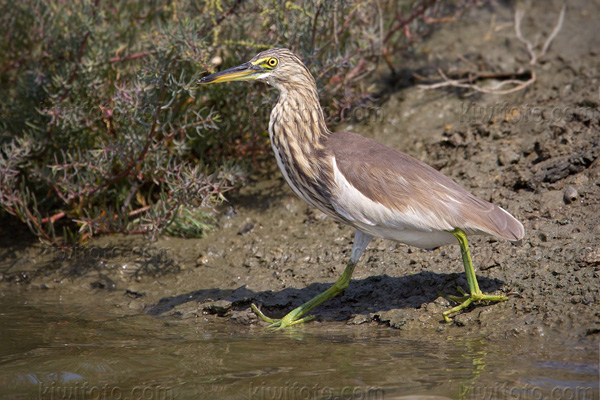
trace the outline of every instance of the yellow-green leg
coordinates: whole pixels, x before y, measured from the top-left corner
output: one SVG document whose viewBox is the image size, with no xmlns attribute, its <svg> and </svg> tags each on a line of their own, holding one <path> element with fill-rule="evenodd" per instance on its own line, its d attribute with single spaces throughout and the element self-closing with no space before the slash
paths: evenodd
<svg viewBox="0 0 600 400">
<path fill-rule="evenodd" d="M 349 261 L 342 275 L 335 283 L 335 284 L 324 292 L 316 296 L 307 302 L 298 307 L 289 313 L 282 319 L 273 319 L 266 316 L 253 304 L 251 306 L 254 311 L 259 317 L 267 322 L 271 323 L 270 328 L 274 328 L 281 329 L 312 320 L 315 316 L 302 317 L 315 307 L 336 296 L 344 290 L 348 285 L 355 267 L 355 264 Z"/>
<path fill-rule="evenodd" d="M 270 324 L 269 328 L 281 329 L 289 327 L 309 321 L 315 318 L 314 316 L 308 316 L 304 317 L 309 311 L 342 292 L 348 285 L 356 265 L 362 254 L 372 238 L 372 237 L 358 230 L 356 230 L 351 256 L 343 273 L 333 286 L 295 309 L 289 313 L 282 319 L 273 319 L 266 316 L 253 304 L 251 306 L 252 310 L 262 319 Z"/>
<path fill-rule="evenodd" d="M 450 232 L 457 238 L 460 245 L 462 257 L 470 293 L 466 294 L 459 286 L 458 290 L 463 296 L 459 297 L 455 296 L 446 296 L 447 298 L 461 304 L 447 311 L 443 312 L 443 316 L 446 322 L 450 322 L 449 315 L 457 312 L 469 306 L 472 302 L 481 301 L 504 301 L 508 299 L 506 296 L 484 295 L 479 288 L 472 261 L 466 234 L 461 229 L 457 228 Z"/>
</svg>

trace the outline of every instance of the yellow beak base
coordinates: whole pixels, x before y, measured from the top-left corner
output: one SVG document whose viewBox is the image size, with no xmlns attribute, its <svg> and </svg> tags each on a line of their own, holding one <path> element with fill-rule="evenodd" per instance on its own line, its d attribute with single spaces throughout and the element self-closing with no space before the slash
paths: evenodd
<svg viewBox="0 0 600 400">
<path fill-rule="evenodd" d="M 200 84 L 208 84 L 235 81 L 243 81 L 252 80 L 263 73 L 263 69 L 248 62 L 241 65 L 224 70 L 202 78 L 199 81 Z"/>
</svg>

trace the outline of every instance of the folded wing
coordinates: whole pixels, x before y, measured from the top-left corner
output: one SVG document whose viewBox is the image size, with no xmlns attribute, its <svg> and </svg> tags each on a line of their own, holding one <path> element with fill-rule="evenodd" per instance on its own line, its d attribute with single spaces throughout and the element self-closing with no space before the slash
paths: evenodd
<svg viewBox="0 0 600 400">
<path fill-rule="evenodd" d="M 347 219 L 364 228 L 373 227 L 371 234 L 378 229 L 384 231 L 413 231 L 433 234 L 440 231 L 447 232 L 459 227 L 469 233 L 486 233 L 512 241 L 517 241 L 525 235 L 523 225 L 505 210 L 475 196 L 441 173 L 424 163 L 406 154 L 354 133 L 342 132 L 330 134 L 325 146 L 332 157 L 336 187 L 333 191 L 333 201 L 337 211 Z"/>
</svg>

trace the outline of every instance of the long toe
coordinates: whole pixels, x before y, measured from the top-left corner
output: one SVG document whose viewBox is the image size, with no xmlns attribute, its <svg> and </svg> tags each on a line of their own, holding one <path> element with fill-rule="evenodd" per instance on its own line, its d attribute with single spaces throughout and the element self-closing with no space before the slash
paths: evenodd
<svg viewBox="0 0 600 400">
<path fill-rule="evenodd" d="M 266 316 L 263 312 L 259 310 L 257 306 L 251 303 L 252 310 L 264 321 L 270 324 L 267 329 L 272 329 L 276 330 L 288 328 L 297 325 L 313 320 L 316 316 L 308 316 L 301 318 L 302 314 L 300 309 L 298 308 L 289 313 L 284 317 L 280 319 L 274 319 Z"/>
<path fill-rule="evenodd" d="M 275 324 L 282 320 L 278 319 L 273 319 L 269 317 L 266 316 L 256 305 L 252 303 L 251 308 L 257 315 L 260 318 L 264 321 L 271 324 Z"/>
<path fill-rule="evenodd" d="M 462 297 L 446 296 L 448 298 L 461 304 L 447 311 L 443 312 L 443 317 L 446 322 L 450 322 L 449 315 L 453 314 L 466 308 L 473 302 L 487 301 L 492 302 L 499 302 L 508 300 L 508 296 L 498 295 L 486 295 L 479 293 L 470 295 L 466 295 Z"/>
<path fill-rule="evenodd" d="M 315 316 L 312 315 L 297 319 L 295 319 L 291 316 L 292 312 L 280 320 L 278 320 L 270 325 L 268 328 L 277 330 L 289 328 L 315 319 Z"/>
</svg>

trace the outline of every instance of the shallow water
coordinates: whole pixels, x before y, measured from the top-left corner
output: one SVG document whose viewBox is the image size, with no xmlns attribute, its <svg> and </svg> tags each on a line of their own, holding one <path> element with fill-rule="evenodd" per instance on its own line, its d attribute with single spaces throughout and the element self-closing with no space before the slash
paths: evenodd
<svg viewBox="0 0 600 400">
<path fill-rule="evenodd" d="M 599 397 L 598 344 L 591 340 L 567 344 L 545 338 L 514 338 L 492 342 L 482 338 L 418 337 L 414 333 L 383 327 L 379 328 L 312 323 L 297 331 L 268 333 L 260 326 L 246 327 L 225 322 L 203 323 L 158 318 L 146 315 L 95 317 L 94 305 L 83 308 L 66 307 L 59 300 L 28 305 L 21 295 L 3 293 L 0 299 L 1 320 L 0 335 L 0 397 L 8 399 L 259 399 L 411 399 L 427 397 L 404 397 L 434 395 L 455 399 L 595 399 Z"/>
</svg>

